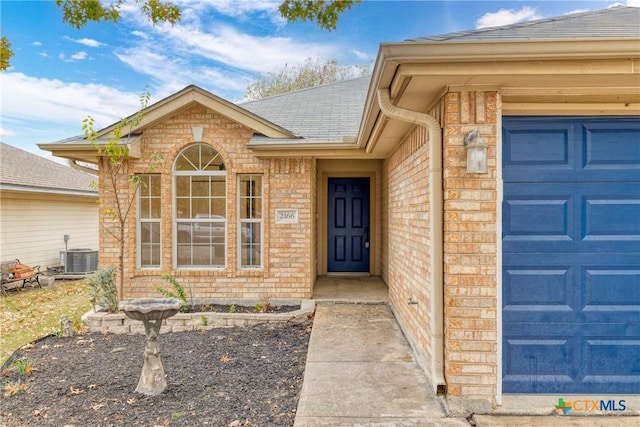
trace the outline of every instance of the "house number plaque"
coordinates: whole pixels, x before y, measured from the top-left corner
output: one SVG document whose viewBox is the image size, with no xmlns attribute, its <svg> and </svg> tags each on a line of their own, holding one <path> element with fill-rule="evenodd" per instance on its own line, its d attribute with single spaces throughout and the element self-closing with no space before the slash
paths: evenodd
<svg viewBox="0 0 640 427">
<path fill-rule="evenodd" d="M 276 224 L 298 224 L 298 209 L 275 209 L 276 217 Z"/>
</svg>

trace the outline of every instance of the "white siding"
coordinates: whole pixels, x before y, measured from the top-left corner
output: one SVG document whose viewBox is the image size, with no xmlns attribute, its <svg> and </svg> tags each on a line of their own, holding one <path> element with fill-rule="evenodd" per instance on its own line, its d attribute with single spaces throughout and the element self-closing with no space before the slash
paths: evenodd
<svg viewBox="0 0 640 427">
<path fill-rule="evenodd" d="M 44 271 L 47 266 L 60 265 L 59 252 L 65 249 L 64 234 L 70 235 L 68 249 L 85 248 L 98 249 L 98 234 L 99 229 L 97 197 L 87 197 L 66 195 L 8 192 L 0 193 L 0 260 L 5 261 L 17 258 L 22 262 L 31 265 L 40 265 Z"/>
</svg>

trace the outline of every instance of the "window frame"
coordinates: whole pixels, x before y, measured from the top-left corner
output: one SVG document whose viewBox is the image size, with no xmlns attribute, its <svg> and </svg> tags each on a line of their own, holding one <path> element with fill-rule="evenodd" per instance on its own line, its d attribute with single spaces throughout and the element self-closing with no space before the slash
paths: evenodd
<svg viewBox="0 0 640 427">
<path fill-rule="evenodd" d="M 186 151 L 195 147 L 205 147 L 215 153 L 212 159 L 219 157 L 222 159 L 220 152 L 210 145 L 202 143 L 196 143 L 183 148 L 176 156 L 172 169 L 172 238 L 173 268 L 181 270 L 222 270 L 227 268 L 228 228 L 228 185 L 227 172 L 223 160 L 221 170 L 176 170 L 176 163 Z M 181 223 L 186 223 L 191 227 L 201 223 L 213 227 L 217 224 L 223 224 L 223 264 L 193 264 L 194 257 L 193 253 L 194 245 L 193 237 L 189 243 L 191 250 L 190 257 L 192 264 L 181 265 L 178 258 L 179 230 Z M 208 219 L 197 218 L 192 212 L 194 199 L 203 199 L 203 196 L 194 196 L 193 187 L 193 177 L 223 177 L 224 183 L 224 197 L 217 197 L 223 200 L 224 212 L 223 220 L 213 219 L 214 215 L 211 208 L 211 202 L 216 198 L 210 192 L 206 198 L 209 204 Z M 178 217 L 178 205 L 177 182 L 179 177 L 189 177 L 189 193 L 188 197 L 190 209 L 189 217 Z M 211 240 L 213 236 L 209 235 L 209 252 L 216 246 Z M 214 160 L 201 161 L 200 168 L 204 162 L 206 168 Z M 209 189 L 213 181 L 209 180 Z"/>
<path fill-rule="evenodd" d="M 243 173 L 237 175 L 237 268 L 240 270 L 250 271 L 261 270 L 264 268 L 264 216 L 265 209 L 264 184 L 264 174 L 260 173 Z M 242 183 L 242 179 L 248 177 L 260 177 L 260 197 L 248 197 L 261 200 L 260 206 L 261 208 L 259 218 L 243 218 L 242 205 L 243 200 L 241 187 Z M 255 265 L 243 265 L 243 259 L 242 254 L 244 243 L 242 234 L 243 224 L 259 224 L 260 228 L 259 249 L 260 257 L 259 264 Z"/>
<path fill-rule="evenodd" d="M 143 270 L 157 270 L 162 268 L 162 205 L 158 211 L 159 218 L 142 218 L 141 214 L 142 210 L 142 200 L 157 199 L 161 200 L 162 196 L 161 194 L 162 190 L 161 174 L 148 174 L 140 174 L 136 175 L 140 181 L 137 191 L 136 239 L 136 249 L 137 253 L 136 262 L 137 268 Z M 159 264 L 143 264 L 142 249 L 143 243 L 142 239 L 143 235 L 142 230 L 143 224 L 157 224 L 159 238 L 157 243 L 151 242 L 151 250 L 153 253 L 153 247 L 157 247 Z M 152 186 L 151 178 L 157 179 L 157 184 L 160 191 L 160 196 L 151 196 L 152 191 L 150 188 L 148 197 L 143 195 L 142 187 L 146 185 Z M 142 181 L 146 178 L 150 179 L 146 183 Z M 153 259 L 153 255 L 151 255 L 151 260 Z"/>
</svg>

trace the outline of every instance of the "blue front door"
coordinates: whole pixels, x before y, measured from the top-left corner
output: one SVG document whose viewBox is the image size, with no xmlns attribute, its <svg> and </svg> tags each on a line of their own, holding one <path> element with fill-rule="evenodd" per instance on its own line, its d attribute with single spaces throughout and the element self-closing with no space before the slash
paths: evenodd
<svg viewBox="0 0 640 427">
<path fill-rule="evenodd" d="M 640 393 L 640 118 L 574 118 L 506 117 L 503 121 L 503 167 L 504 187 L 503 218 L 503 390 L 508 393 L 559 393 L 622 394 Z"/>
<path fill-rule="evenodd" d="M 328 185 L 328 272 L 369 272 L 370 235 L 369 224 L 369 178 L 329 178 Z"/>
</svg>

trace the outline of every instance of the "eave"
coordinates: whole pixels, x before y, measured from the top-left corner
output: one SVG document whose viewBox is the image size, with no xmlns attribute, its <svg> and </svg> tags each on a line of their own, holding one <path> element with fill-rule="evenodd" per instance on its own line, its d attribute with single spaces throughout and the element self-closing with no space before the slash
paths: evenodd
<svg viewBox="0 0 640 427">
<path fill-rule="evenodd" d="M 640 38 L 626 39 L 607 38 L 603 39 L 519 40 L 420 42 L 408 42 L 381 45 L 368 94 L 359 133 L 358 145 L 371 154 L 388 155 L 402 137 L 414 126 L 389 119 L 381 115 L 376 95 L 378 88 L 388 89 L 394 106 L 425 113 L 449 91 L 490 89 L 501 92 L 502 98 L 503 114 L 531 114 L 535 112 L 550 114 L 640 114 Z"/>
<path fill-rule="evenodd" d="M 98 198 L 98 192 L 91 190 L 76 190 L 72 189 L 50 188 L 24 185 L 0 183 L 0 191 L 16 193 L 33 193 L 62 195 L 79 196 L 93 198 Z"/>
<path fill-rule="evenodd" d="M 276 144 L 272 143 L 266 144 L 249 144 L 248 148 L 252 149 L 254 155 L 259 158 L 265 158 L 304 157 L 321 159 L 325 158 L 338 159 L 371 159 L 382 158 L 365 153 L 364 150 L 356 146 L 355 142 L 345 142 L 341 143 L 333 142 L 318 142 L 316 143 L 284 143 Z"/>
<path fill-rule="evenodd" d="M 37 144 L 40 149 L 51 152 L 53 156 L 67 159 L 71 161 L 79 161 L 94 164 L 98 164 L 98 159 L 105 155 L 99 153 L 97 147 L 85 140 L 87 139 L 80 139 L 81 142 L 60 142 Z M 129 157 L 136 159 L 141 157 L 140 143 L 140 135 L 135 135 L 121 140 L 121 144 L 126 146 L 129 152 Z M 104 145 L 108 143 L 109 139 L 100 139 L 95 142 L 99 145 Z"/>
</svg>

